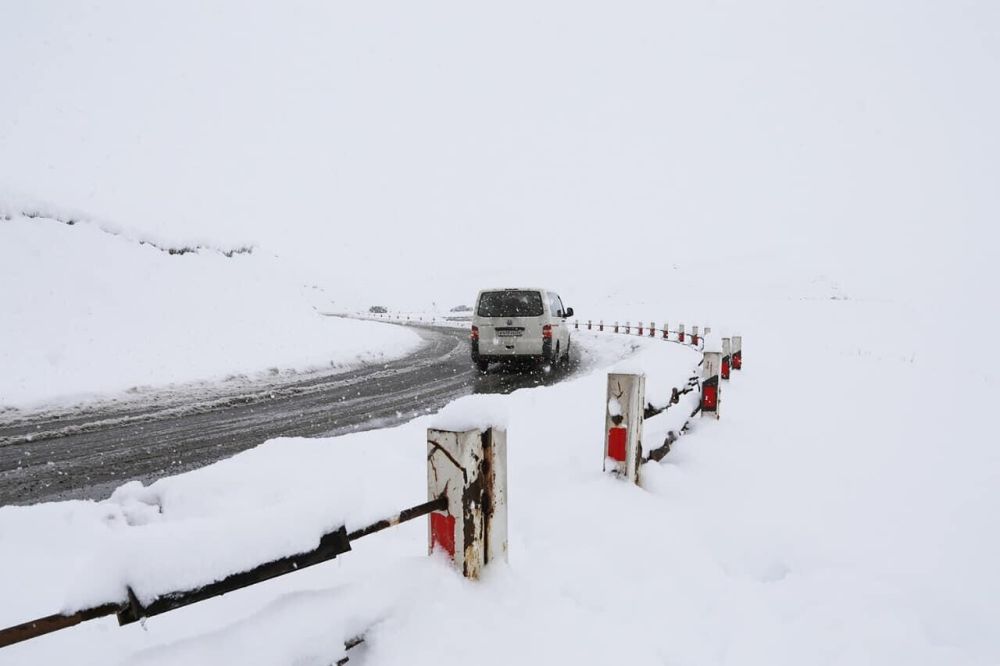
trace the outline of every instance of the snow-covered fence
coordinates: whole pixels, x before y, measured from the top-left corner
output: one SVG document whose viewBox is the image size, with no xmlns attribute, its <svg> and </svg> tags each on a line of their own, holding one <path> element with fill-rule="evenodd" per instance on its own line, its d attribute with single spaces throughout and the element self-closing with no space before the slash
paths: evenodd
<svg viewBox="0 0 1000 666">
<path fill-rule="evenodd" d="M 120 625 L 125 625 L 218 596 L 331 560 L 351 550 L 351 543 L 365 536 L 429 514 L 429 550 L 442 549 L 449 554 L 457 569 L 470 578 L 477 578 L 488 562 L 507 557 L 506 436 L 501 429 L 457 431 L 427 430 L 427 463 L 428 501 L 406 509 L 349 533 L 343 525 L 322 535 L 316 548 L 263 563 L 246 570 L 221 575 L 198 587 L 156 594 L 152 599 L 141 600 L 131 587 L 126 587 L 125 597 L 94 605 L 75 612 L 50 615 L 0 630 L 0 648 L 102 617 L 116 615 Z"/>
<path fill-rule="evenodd" d="M 477 429 L 459 432 L 431 429 L 427 430 L 428 498 L 445 497 L 447 506 L 430 514 L 429 527 L 429 552 L 440 549 L 449 556 L 454 566 L 466 577 L 476 579 L 486 565 L 495 560 L 507 560 L 506 433 L 496 427 L 483 430 Z"/>
</svg>

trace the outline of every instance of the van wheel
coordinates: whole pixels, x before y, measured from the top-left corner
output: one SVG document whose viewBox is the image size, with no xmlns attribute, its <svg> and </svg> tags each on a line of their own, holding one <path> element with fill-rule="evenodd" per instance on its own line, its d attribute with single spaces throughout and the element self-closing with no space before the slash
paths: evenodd
<svg viewBox="0 0 1000 666">
<path fill-rule="evenodd" d="M 486 373 L 488 369 L 489 365 L 489 361 L 484 359 L 480 359 L 475 361 L 475 365 L 480 373 Z"/>
</svg>

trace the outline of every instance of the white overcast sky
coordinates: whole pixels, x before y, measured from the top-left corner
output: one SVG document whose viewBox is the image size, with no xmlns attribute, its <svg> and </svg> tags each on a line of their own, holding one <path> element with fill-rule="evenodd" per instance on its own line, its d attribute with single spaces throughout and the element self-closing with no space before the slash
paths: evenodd
<svg viewBox="0 0 1000 666">
<path fill-rule="evenodd" d="M 0 202 L 36 201 L 169 238 L 256 242 L 338 288 L 381 300 L 435 294 L 454 299 L 487 283 L 596 285 L 633 276 L 659 280 L 657 267 L 695 266 L 733 257 L 751 273 L 811 271 L 830 275 L 858 291 L 905 286 L 954 290 L 979 278 L 995 251 L 1000 175 L 1000 3 L 925 1 L 511 2 L 507 3 L 429 2 L 19 2 L 0 0 Z"/>
</svg>

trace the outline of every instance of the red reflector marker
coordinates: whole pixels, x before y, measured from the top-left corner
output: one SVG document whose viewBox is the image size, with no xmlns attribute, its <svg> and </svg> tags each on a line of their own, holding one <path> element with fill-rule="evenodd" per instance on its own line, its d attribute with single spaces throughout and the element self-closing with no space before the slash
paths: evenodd
<svg viewBox="0 0 1000 666">
<path fill-rule="evenodd" d="M 614 427 L 609 430 L 608 441 L 608 457 L 620 462 L 624 462 L 626 457 L 627 428 Z"/>
<path fill-rule="evenodd" d="M 714 411 L 717 407 L 717 386 L 707 385 L 703 387 L 702 404 L 702 409 L 708 411 Z"/>
<path fill-rule="evenodd" d="M 432 544 L 434 548 L 440 547 L 452 557 L 455 555 L 455 528 L 456 520 L 454 516 L 433 512 L 430 516 Z"/>
</svg>

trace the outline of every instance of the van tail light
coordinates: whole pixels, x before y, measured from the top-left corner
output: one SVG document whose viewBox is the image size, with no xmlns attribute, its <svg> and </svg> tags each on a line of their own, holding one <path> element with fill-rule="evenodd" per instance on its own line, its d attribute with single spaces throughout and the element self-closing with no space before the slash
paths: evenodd
<svg viewBox="0 0 1000 666">
<path fill-rule="evenodd" d="M 473 325 L 471 328 L 470 339 L 473 341 L 479 341 L 479 330 L 477 326 Z"/>
<path fill-rule="evenodd" d="M 551 325 L 545 324 L 547 325 L 543 325 L 542 332 L 542 336 L 544 340 L 552 340 L 552 329 Z"/>
</svg>

